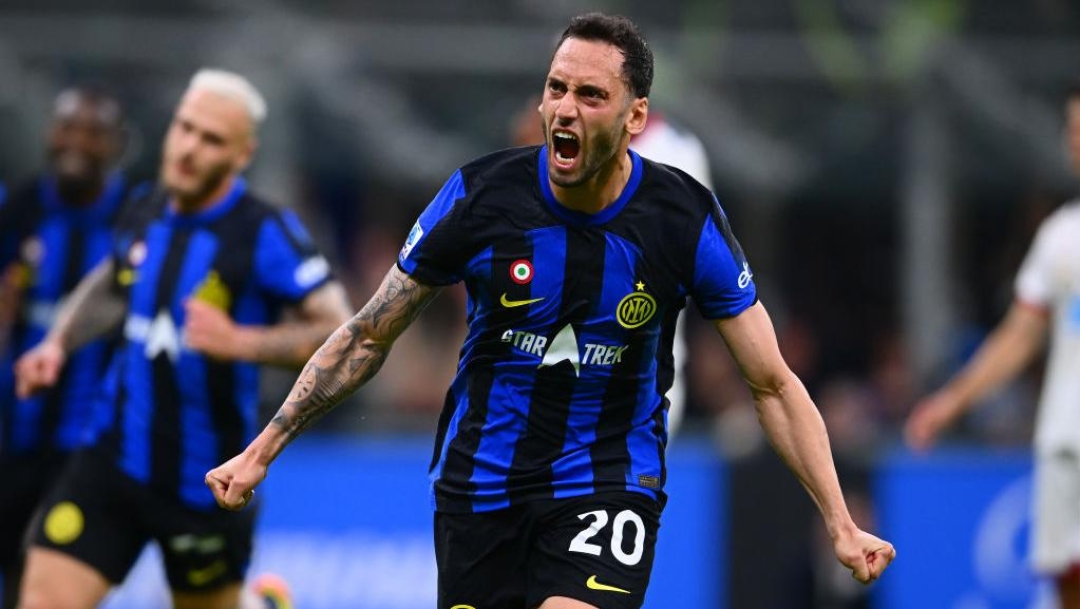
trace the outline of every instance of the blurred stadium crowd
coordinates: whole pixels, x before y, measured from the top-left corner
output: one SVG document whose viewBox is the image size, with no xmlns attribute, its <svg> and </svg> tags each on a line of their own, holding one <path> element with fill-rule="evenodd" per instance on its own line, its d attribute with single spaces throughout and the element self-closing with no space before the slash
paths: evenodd
<svg viewBox="0 0 1080 609">
<path fill-rule="evenodd" d="M 10 188 L 42 167 L 43 135 L 57 91 L 76 83 L 96 83 L 116 91 L 129 108 L 131 141 L 122 168 L 135 177 L 152 178 L 171 107 L 193 71 L 208 64 L 246 73 L 267 95 L 270 110 L 259 157 L 248 174 L 256 188 L 292 205 L 308 223 L 356 305 L 365 301 L 393 261 L 415 217 L 453 169 L 487 150 L 510 145 L 516 113 L 540 87 L 556 32 L 568 17 L 588 8 L 630 15 L 654 44 L 658 63 L 653 102 L 665 115 L 698 135 L 709 155 L 713 183 L 754 269 L 762 298 L 773 312 L 785 358 L 810 389 L 825 418 L 840 465 L 855 472 L 899 439 L 900 424 L 917 398 L 955 371 L 1007 307 L 1016 270 L 1041 218 L 1080 190 L 1063 154 L 1063 93 L 1080 78 L 1080 5 L 1071 0 L 755 0 L 597 1 L 586 6 L 567 0 L 407 0 L 363 2 L 336 0 L 96 0 L 5 0 L 0 6 L 0 180 Z M 378 378 L 320 425 L 322 432 L 433 432 L 464 332 L 464 292 L 449 289 L 401 340 Z M 712 327 L 690 314 L 687 415 L 680 433 L 709 435 L 733 459 L 753 460 L 764 447 L 748 393 Z M 1004 447 L 1029 445 L 1039 377 L 1037 368 L 969 417 L 954 437 Z M 277 407 L 294 374 L 277 373 L 265 389 L 269 409 Z"/>
</svg>

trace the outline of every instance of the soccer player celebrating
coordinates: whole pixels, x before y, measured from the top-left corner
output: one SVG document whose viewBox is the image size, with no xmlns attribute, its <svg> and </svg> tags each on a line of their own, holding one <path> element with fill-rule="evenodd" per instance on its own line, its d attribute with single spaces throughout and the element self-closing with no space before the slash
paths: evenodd
<svg viewBox="0 0 1080 609">
<path fill-rule="evenodd" d="M 239 510 L 287 443 L 378 371 L 394 341 L 445 285 L 464 280 L 469 296 L 469 329 L 439 425 L 431 471 L 438 577 L 438 608 L 563 609 L 619 609 L 640 607 L 645 597 L 665 495 L 663 395 L 671 381 L 671 358 L 657 355 L 671 348 L 675 320 L 688 295 L 714 321 L 751 387 L 768 437 L 819 505 L 839 559 L 863 583 L 878 578 L 895 555 L 892 545 L 860 530 L 850 517 L 837 479 L 825 428 L 805 389 L 782 360 L 768 315 L 756 296 L 750 268 L 713 194 L 687 175 L 646 160 L 629 149 L 630 138 L 645 127 L 653 64 L 650 50 L 634 25 L 624 18 L 591 13 L 572 20 L 557 45 L 546 80 L 542 103 L 546 145 L 492 153 L 455 171 L 414 226 L 395 264 L 372 299 L 314 354 L 277 415 L 247 449 L 206 476 L 221 506 Z"/>
<path fill-rule="evenodd" d="M 74 354 L 52 390 L 26 399 L 15 398 L 13 361 L 42 339 L 52 323 L 58 306 L 83 276 L 108 255 L 113 227 L 131 188 L 116 167 L 124 148 L 124 118 L 120 101 L 110 93 L 91 87 L 70 87 L 56 97 L 46 139 L 48 163 L 44 173 L 14 189 L 6 199 L 0 191 L 0 483 L 0 574 L 3 580 L 3 608 L 14 608 L 22 561 L 22 541 L 35 507 L 62 467 L 68 455 L 85 442 L 94 411 L 88 407 L 99 389 L 111 343 L 99 339 Z"/>
<path fill-rule="evenodd" d="M 266 113 L 263 98 L 246 79 L 228 72 L 205 70 L 195 75 L 177 107 L 164 142 L 159 191 L 135 206 L 123 222 L 112 254 L 77 286 L 45 339 L 17 362 L 17 390 L 23 395 L 54 384 L 71 352 L 92 338 L 119 329 L 123 338 L 104 382 L 105 425 L 90 447 L 73 458 L 55 488 L 47 495 L 34 526 L 20 593 L 23 607 L 81 609 L 94 607 L 114 585 L 123 580 L 148 540 L 159 542 L 176 609 L 236 609 L 252 546 L 254 515 L 219 511 L 202 481 L 206 469 L 243 447 L 256 433 L 259 363 L 300 366 L 350 313 L 343 291 L 293 214 L 278 210 L 252 193 L 241 175 L 256 150 L 256 128 Z M 282 306 L 295 311 L 295 321 L 274 321 Z"/>
</svg>

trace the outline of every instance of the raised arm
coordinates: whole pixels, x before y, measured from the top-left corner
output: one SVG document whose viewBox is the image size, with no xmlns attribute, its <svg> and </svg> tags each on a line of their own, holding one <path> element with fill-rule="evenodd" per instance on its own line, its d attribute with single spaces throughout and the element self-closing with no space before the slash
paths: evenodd
<svg viewBox="0 0 1080 609">
<path fill-rule="evenodd" d="M 290 317 L 271 326 L 253 326 L 236 324 L 220 308 L 194 297 L 185 303 L 185 336 L 188 346 L 216 359 L 245 361 L 297 368 L 302 367 L 330 334 L 350 318 L 350 307 L 344 289 L 339 282 L 331 281 L 311 292 L 292 310 Z"/>
<path fill-rule="evenodd" d="M 56 383 L 68 354 L 97 338 L 102 337 L 120 326 L 127 310 L 127 301 L 123 294 L 117 290 L 112 278 L 113 264 L 111 259 L 106 259 L 84 277 L 64 302 L 51 329 L 42 342 L 22 356 L 16 363 L 16 389 L 19 396 L 24 397 Z"/>
<path fill-rule="evenodd" d="M 207 474 L 206 480 L 219 504 L 226 509 L 240 509 L 245 506 L 255 488 L 265 477 L 268 467 L 289 442 L 374 376 L 383 364 L 395 340 L 439 293 L 438 288 L 419 283 L 394 266 L 389 271 L 377 292 L 355 316 L 336 330 L 314 354 L 303 369 L 284 403 L 271 421 L 242 453 Z"/>
<path fill-rule="evenodd" d="M 823 516 L 838 559 L 851 570 L 854 577 L 864 583 L 877 579 L 895 555 L 895 551 L 890 544 L 860 530 L 852 520 L 843 497 L 833 461 L 825 424 L 802 383 L 782 359 L 770 318 L 760 301 L 736 317 L 719 320 L 717 326 L 751 390 L 760 422 L 771 444 L 807 490 Z"/>
</svg>

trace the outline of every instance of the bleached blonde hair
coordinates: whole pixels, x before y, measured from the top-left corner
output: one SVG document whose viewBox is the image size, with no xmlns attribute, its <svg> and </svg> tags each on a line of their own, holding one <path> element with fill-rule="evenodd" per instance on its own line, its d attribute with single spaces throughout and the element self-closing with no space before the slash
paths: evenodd
<svg viewBox="0 0 1080 609">
<path fill-rule="evenodd" d="M 236 73 L 218 69 L 205 68 L 198 71 L 192 78 L 189 84 L 188 90 L 207 90 L 242 103 L 249 116 L 255 128 L 266 118 L 267 110 L 266 101 L 260 92 L 244 77 Z"/>
</svg>

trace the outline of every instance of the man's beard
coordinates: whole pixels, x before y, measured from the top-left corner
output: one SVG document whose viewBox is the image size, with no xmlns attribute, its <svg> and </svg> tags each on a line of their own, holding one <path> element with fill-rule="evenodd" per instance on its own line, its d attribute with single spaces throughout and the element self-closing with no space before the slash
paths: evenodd
<svg viewBox="0 0 1080 609">
<path fill-rule="evenodd" d="M 579 173 L 577 177 L 564 177 L 556 174 L 549 169 L 549 178 L 557 185 L 564 188 L 570 188 L 582 185 L 594 177 L 607 162 L 614 156 L 616 149 L 616 138 L 609 134 L 594 140 L 594 149 L 584 158 L 579 166 Z M 585 149 L 580 149 L 578 155 L 586 155 Z"/>
</svg>

